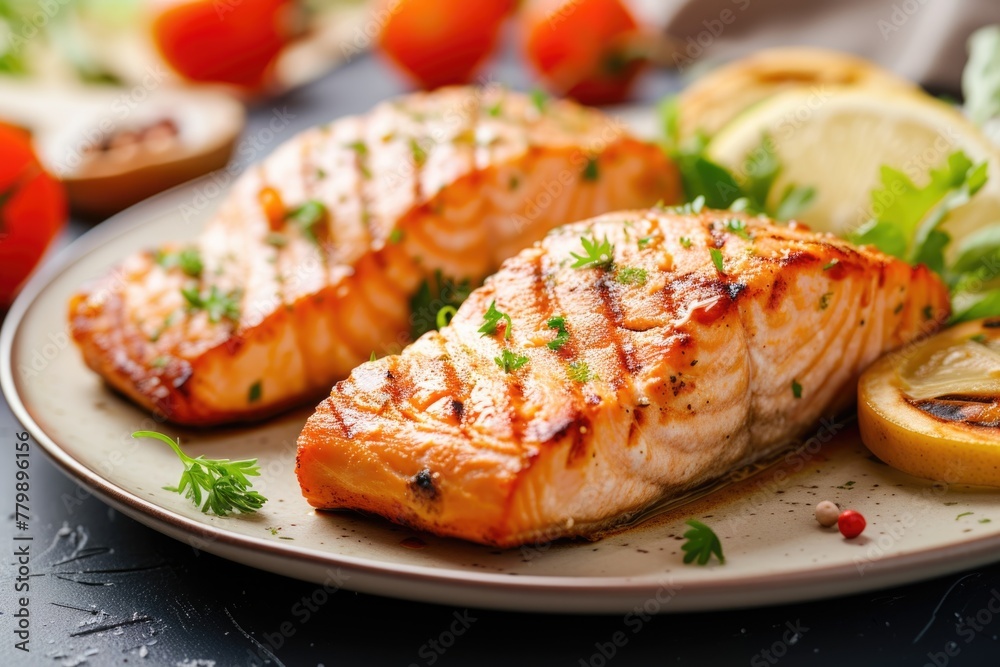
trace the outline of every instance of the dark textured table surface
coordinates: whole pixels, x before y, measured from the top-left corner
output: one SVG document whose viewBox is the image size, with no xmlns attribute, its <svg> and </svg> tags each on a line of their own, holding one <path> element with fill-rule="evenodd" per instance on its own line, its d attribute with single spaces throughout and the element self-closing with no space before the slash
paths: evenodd
<svg viewBox="0 0 1000 667">
<path fill-rule="evenodd" d="M 57 470 L 31 440 L 32 576 L 30 580 L 30 654 L 15 649 L 18 605 L 14 504 L 15 447 L 21 428 L 2 401 L 0 405 L 0 436 L 4 446 L 0 477 L 0 497 L 8 504 L 1 538 L 6 553 L 0 576 L 0 665 L 178 665 L 184 667 L 222 667 L 250 665 L 324 666 L 361 664 L 448 665 L 751 665 L 1000 665 L 1000 564 L 889 590 L 811 603 L 712 613 L 657 616 L 644 623 L 639 631 L 621 616 L 567 616 L 520 614 L 419 604 L 341 591 L 328 596 L 316 586 L 238 565 L 204 553 L 159 534 L 117 513 Z M 258 158 L 298 130 L 345 114 L 361 112 L 402 88 L 396 78 L 372 58 L 362 58 L 309 86 L 252 110 L 246 137 L 257 137 L 276 111 L 290 117 L 290 124 L 269 144 L 243 153 Z M 676 85 L 665 73 L 645 80 L 642 97 L 653 100 Z M 495 66 L 492 76 L 519 88 L 527 85 L 521 72 L 511 64 Z M 73 223 L 64 242 L 86 230 L 82 224 Z"/>
</svg>

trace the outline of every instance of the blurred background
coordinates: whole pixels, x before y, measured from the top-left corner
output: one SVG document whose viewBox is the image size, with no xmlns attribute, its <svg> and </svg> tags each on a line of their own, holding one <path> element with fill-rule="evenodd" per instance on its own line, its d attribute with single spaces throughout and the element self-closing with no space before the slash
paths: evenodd
<svg viewBox="0 0 1000 667">
<path fill-rule="evenodd" d="M 861 56 L 936 93 L 959 99 L 968 37 L 978 27 L 1000 21 L 1000 4 L 992 0 L 842 0 L 838 2 L 767 0 L 161 0 L 0 0 L 0 308 L 7 304 L 71 217 L 81 224 L 94 224 L 153 194 L 238 161 L 257 160 L 268 151 L 249 150 L 243 143 L 248 112 L 268 120 L 275 102 L 311 85 L 317 91 L 308 119 L 323 123 L 334 116 L 323 112 L 330 99 L 368 99 L 407 90 L 492 80 L 598 105 L 652 100 L 717 65 L 769 46 L 796 44 L 832 48 Z M 359 90 L 357 79 L 331 77 L 331 72 L 361 59 L 371 63 Z"/>
</svg>

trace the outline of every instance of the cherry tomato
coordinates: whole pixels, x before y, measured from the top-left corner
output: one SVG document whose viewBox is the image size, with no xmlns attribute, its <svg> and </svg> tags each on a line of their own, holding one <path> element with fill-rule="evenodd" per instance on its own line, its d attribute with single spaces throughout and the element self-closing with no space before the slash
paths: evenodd
<svg viewBox="0 0 1000 667">
<path fill-rule="evenodd" d="M 862 533 L 866 526 L 866 522 L 863 516 L 859 513 L 853 510 L 845 510 L 840 515 L 837 522 L 840 531 L 844 537 L 849 539 L 857 537 Z"/>
<path fill-rule="evenodd" d="M 639 26 L 620 0 L 531 0 L 522 16 L 522 29 L 527 59 L 553 93 L 572 97 L 585 104 L 605 104 L 619 102 L 626 99 L 633 82 L 647 62 L 641 54 Z"/>
<path fill-rule="evenodd" d="M 152 30 L 154 41 L 167 63 L 183 76 L 193 81 L 231 84 L 251 90 L 259 89 L 266 82 L 271 64 L 293 35 L 288 27 L 295 0 L 182 0 L 166 7 L 154 17 Z"/>
<path fill-rule="evenodd" d="M 494 50 L 503 20 L 515 4 L 512 0 L 392 0 L 382 3 L 382 8 L 375 13 L 376 18 L 385 17 L 379 41 L 382 51 L 423 88 L 430 89 L 445 85 L 468 83 L 480 65 Z"/>
<path fill-rule="evenodd" d="M 64 226 L 67 216 L 66 198 L 61 184 L 44 171 L 32 150 L 29 136 L 21 130 L 0 124 L 0 309 L 8 306 L 22 283 L 38 262 L 53 239 Z"/>
</svg>

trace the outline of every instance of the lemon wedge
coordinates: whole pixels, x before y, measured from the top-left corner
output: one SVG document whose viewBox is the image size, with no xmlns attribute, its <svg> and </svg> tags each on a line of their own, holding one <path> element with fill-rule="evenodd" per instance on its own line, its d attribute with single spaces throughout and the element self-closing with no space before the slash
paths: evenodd
<svg viewBox="0 0 1000 667">
<path fill-rule="evenodd" d="M 884 164 L 904 172 L 919 188 L 927 185 L 930 169 L 943 166 L 949 154 L 961 149 L 975 163 L 987 161 L 988 182 L 969 203 L 953 211 L 943 228 L 959 239 L 1000 219 L 1000 151 L 954 107 L 927 95 L 890 89 L 820 87 L 792 90 L 770 97 L 730 122 L 709 142 L 709 157 L 740 174 L 746 161 L 767 133 L 783 168 L 771 192 L 776 197 L 791 182 L 817 189 L 812 205 L 802 213 L 801 220 L 817 230 L 845 236 L 879 213 L 878 207 L 892 202 L 872 203 L 870 192 L 879 184 L 880 168 Z"/>
<path fill-rule="evenodd" d="M 782 47 L 763 50 L 713 70 L 700 77 L 684 91 L 679 100 L 679 129 L 682 139 L 700 131 L 712 136 L 746 109 L 770 96 L 790 89 L 835 86 L 890 88 L 908 91 L 918 90 L 914 84 L 862 58 L 837 51 L 807 47 Z"/>
<path fill-rule="evenodd" d="M 914 475 L 942 482 L 1000 486 L 1000 319 L 993 318 L 965 323 L 881 358 L 863 374 L 859 383 L 859 423 L 862 440 L 871 451 L 889 465 Z"/>
</svg>

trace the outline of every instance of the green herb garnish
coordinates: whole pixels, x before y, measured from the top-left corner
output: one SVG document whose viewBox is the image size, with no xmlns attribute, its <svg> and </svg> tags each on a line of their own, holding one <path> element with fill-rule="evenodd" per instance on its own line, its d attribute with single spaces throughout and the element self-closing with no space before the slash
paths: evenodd
<svg viewBox="0 0 1000 667">
<path fill-rule="evenodd" d="M 570 253 L 575 260 L 570 268 L 584 268 L 609 267 L 613 260 L 614 248 L 605 235 L 604 241 L 599 242 L 594 236 L 589 239 L 585 237 L 581 237 L 581 242 L 584 252 L 582 256 L 575 253 Z"/>
<path fill-rule="evenodd" d="M 547 328 L 557 330 L 557 334 L 555 338 L 547 343 L 548 347 L 553 350 L 558 350 L 569 341 L 569 333 L 565 326 L 565 318 L 561 316 L 550 318 L 547 322 Z"/>
<path fill-rule="evenodd" d="M 218 516 L 224 516 L 233 511 L 252 513 L 260 509 L 268 499 L 250 488 L 253 484 L 246 478 L 261 475 L 256 459 L 233 461 L 226 459 L 207 459 L 202 456 L 195 458 L 187 456 L 180 448 L 179 443 L 161 433 L 150 431 L 137 431 L 132 434 L 132 438 L 153 438 L 166 443 L 172 448 L 184 465 L 185 469 L 177 487 L 162 487 L 169 491 L 183 494 L 205 513 L 210 510 Z"/>
<path fill-rule="evenodd" d="M 829 304 L 830 297 L 833 297 L 833 292 L 827 292 L 820 297 L 819 306 L 822 311 L 828 308 Z"/>
<path fill-rule="evenodd" d="M 196 278 L 202 274 L 204 268 L 199 249 L 191 247 L 175 252 L 167 252 L 161 251 L 156 254 L 156 263 L 165 269 L 180 268 L 182 272 L 188 276 Z"/>
<path fill-rule="evenodd" d="M 224 318 L 228 319 L 234 322 L 238 322 L 240 317 L 240 299 L 243 292 L 238 288 L 224 294 L 217 286 L 213 285 L 207 294 L 199 292 L 197 286 L 189 286 L 180 290 L 188 304 L 188 309 L 192 311 L 199 310 L 206 310 L 210 322 L 217 323 Z"/>
<path fill-rule="evenodd" d="M 288 212 L 285 217 L 285 220 L 292 223 L 301 230 L 302 234 L 311 242 L 318 247 L 321 247 L 316 231 L 316 227 L 326 216 L 326 207 L 320 202 L 316 200 L 309 200 Z"/>
<path fill-rule="evenodd" d="M 484 315 L 484 323 L 478 330 L 483 336 L 494 335 L 502 319 L 505 323 L 505 329 L 504 338 L 509 339 L 512 334 L 512 323 L 511 318 L 507 314 L 500 311 L 495 308 L 495 299 L 490 304 L 487 311 Z"/>
<path fill-rule="evenodd" d="M 802 388 L 801 384 L 796 381 L 798 380 L 792 379 L 791 387 L 794 398 L 800 399 L 802 395 Z"/>
<path fill-rule="evenodd" d="M 582 173 L 583 179 L 587 181 L 594 181 L 598 180 L 599 176 L 598 164 L 596 158 L 590 157 L 587 162 Z"/>
<path fill-rule="evenodd" d="M 695 562 L 699 565 L 706 565 L 714 554 L 721 565 L 725 560 L 719 538 L 710 527 L 699 521 L 692 519 L 685 522 L 691 528 L 684 533 L 685 543 L 681 546 L 684 552 L 683 563 L 688 564 Z"/>
<path fill-rule="evenodd" d="M 530 360 L 527 356 L 516 354 L 505 348 L 499 356 L 494 358 L 495 363 L 503 369 L 505 373 L 510 373 L 516 371 L 526 364 Z"/>
<path fill-rule="evenodd" d="M 686 249 L 690 248 L 692 244 L 692 240 L 688 237 L 680 237 L 679 242 L 682 247 Z"/>
<path fill-rule="evenodd" d="M 437 328 L 437 318 L 442 308 L 450 306 L 456 309 L 464 302 L 471 292 L 473 287 L 468 279 L 460 281 L 442 276 L 442 272 L 437 270 L 432 280 L 424 280 L 410 300 L 410 331 L 411 339 L 415 340 L 427 332 Z"/>
<path fill-rule="evenodd" d="M 648 275 L 647 269 L 635 267 L 619 267 L 615 273 L 615 280 L 620 283 L 626 285 L 645 285 Z"/>
<path fill-rule="evenodd" d="M 582 384 L 589 382 L 594 376 L 589 368 L 589 365 L 585 362 L 582 361 L 578 362 L 572 362 L 568 364 L 567 373 L 570 379 L 575 382 Z"/>
<path fill-rule="evenodd" d="M 457 312 L 457 310 L 454 306 L 446 305 L 441 308 L 436 315 L 436 324 L 438 331 L 449 324 L 451 320 Z"/>
<path fill-rule="evenodd" d="M 710 248 L 710 252 L 713 263 L 715 267 L 719 273 L 725 274 L 724 265 L 724 261 L 722 251 L 716 248 Z"/>
<path fill-rule="evenodd" d="M 262 395 L 262 383 L 258 380 L 249 387 L 248 394 L 248 403 L 252 403 L 256 402 L 260 400 Z"/>
</svg>

